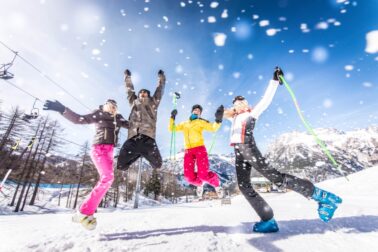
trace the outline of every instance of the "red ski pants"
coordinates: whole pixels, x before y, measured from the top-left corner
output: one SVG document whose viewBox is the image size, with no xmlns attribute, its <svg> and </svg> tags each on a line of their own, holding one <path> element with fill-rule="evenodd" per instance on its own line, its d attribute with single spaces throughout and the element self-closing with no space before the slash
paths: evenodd
<svg viewBox="0 0 378 252">
<path fill-rule="evenodd" d="M 198 147 L 187 149 L 185 150 L 184 161 L 184 175 L 186 180 L 191 184 L 197 186 L 201 186 L 205 182 L 215 187 L 219 187 L 219 179 L 216 173 L 209 171 L 209 165 L 208 154 L 206 150 L 205 146 L 198 146 Z M 195 164 L 197 164 L 197 172 L 195 172 Z"/>
</svg>

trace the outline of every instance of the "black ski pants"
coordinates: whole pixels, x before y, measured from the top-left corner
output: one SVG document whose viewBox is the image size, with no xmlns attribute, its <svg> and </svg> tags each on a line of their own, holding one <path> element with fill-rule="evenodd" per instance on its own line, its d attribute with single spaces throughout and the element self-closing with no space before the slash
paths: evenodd
<svg viewBox="0 0 378 252">
<path fill-rule="evenodd" d="M 273 210 L 267 203 L 253 188 L 251 182 L 251 168 L 255 169 L 262 175 L 280 188 L 287 188 L 301 194 L 306 197 L 311 197 L 314 190 L 314 185 L 310 181 L 298 178 L 288 174 L 282 173 L 268 165 L 265 159 L 261 154 L 253 140 L 252 144 L 236 144 L 234 147 L 236 159 L 235 162 L 236 171 L 239 188 L 244 196 L 260 217 L 263 222 L 273 218 Z"/>
<path fill-rule="evenodd" d="M 148 136 L 141 134 L 139 134 L 127 140 L 123 145 L 120 151 L 117 162 L 117 169 L 123 170 L 127 170 L 139 157 L 145 158 L 150 164 L 154 168 L 160 168 L 162 165 L 162 158 L 156 143 L 155 139 Z"/>
</svg>

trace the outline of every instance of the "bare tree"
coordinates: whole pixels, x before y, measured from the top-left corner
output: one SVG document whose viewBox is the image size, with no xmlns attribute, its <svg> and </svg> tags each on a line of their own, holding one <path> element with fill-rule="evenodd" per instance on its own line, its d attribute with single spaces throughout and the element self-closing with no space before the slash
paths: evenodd
<svg viewBox="0 0 378 252">
<path fill-rule="evenodd" d="M 80 170 L 77 187 L 76 192 L 76 194 L 73 209 L 75 209 L 76 208 L 79 194 L 79 190 L 82 182 L 83 174 L 84 169 L 86 165 L 86 163 L 89 158 L 88 156 L 89 146 L 88 142 L 87 141 L 84 145 L 83 150 L 82 160 L 82 164 L 80 168 Z"/>
</svg>

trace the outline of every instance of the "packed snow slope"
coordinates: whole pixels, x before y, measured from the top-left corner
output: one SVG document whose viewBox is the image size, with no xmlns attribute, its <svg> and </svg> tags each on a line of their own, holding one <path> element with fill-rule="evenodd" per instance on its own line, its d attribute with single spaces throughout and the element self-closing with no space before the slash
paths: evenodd
<svg viewBox="0 0 378 252">
<path fill-rule="evenodd" d="M 269 234 L 258 234 L 250 232 L 253 223 L 259 219 L 242 196 L 233 197 L 231 205 L 221 205 L 219 200 L 164 206 L 134 210 L 118 210 L 111 212 L 100 211 L 97 215 L 98 221 L 97 229 L 93 231 L 83 230 L 79 224 L 70 223 L 71 215 L 67 213 L 7 215 L 0 216 L 0 251 L 160 251 L 267 251 L 271 252 L 290 251 L 378 251 L 378 187 L 376 181 L 378 177 L 378 167 L 372 167 L 349 176 L 349 182 L 344 177 L 323 182 L 317 185 L 341 196 L 344 201 L 337 211 L 332 221 L 328 224 L 321 222 L 317 215 L 317 204 L 293 192 L 283 194 L 277 193 L 263 195 L 273 207 L 280 229 L 279 233 Z"/>
</svg>

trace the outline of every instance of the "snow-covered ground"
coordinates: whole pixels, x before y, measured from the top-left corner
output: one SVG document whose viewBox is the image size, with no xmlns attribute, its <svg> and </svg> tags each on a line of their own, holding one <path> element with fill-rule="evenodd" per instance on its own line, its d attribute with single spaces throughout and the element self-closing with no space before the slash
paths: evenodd
<svg viewBox="0 0 378 252">
<path fill-rule="evenodd" d="M 273 208 L 281 230 L 273 234 L 253 234 L 250 229 L 258 217 L 244 199 L 240 196 L 234 197 L 231 205 L 221 205 L 219 200 L 184 204 L 166 205 L 135 210 L 116 210 L 112 212 L 101 211 L 97 214 L 98 222 L 97 230 L 91 231 L 84 230 L 80 225 L 71 223 L 69 213 L 44 214 L 0 215 L 0 251 L 139 251 L 267 251 L 271 252 L 290 251 L 378 251 L 378 187 L 376 181 L 378 177 L 378 167 L 374 167 L 349 176 L 349 181 L 343 178 L 322 182 L 319 186 L 340 195 L 344 201 L 337 211 L 332 221 L 328 224 L 321 222 L 317 215 L 316 203 L 292 192 L 284 194 L 263 194 Z"/>
</svg>

